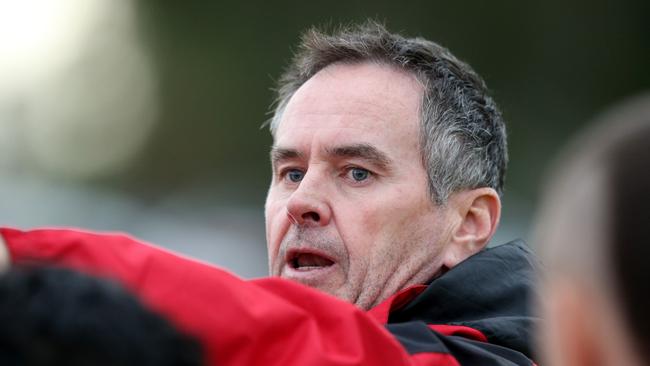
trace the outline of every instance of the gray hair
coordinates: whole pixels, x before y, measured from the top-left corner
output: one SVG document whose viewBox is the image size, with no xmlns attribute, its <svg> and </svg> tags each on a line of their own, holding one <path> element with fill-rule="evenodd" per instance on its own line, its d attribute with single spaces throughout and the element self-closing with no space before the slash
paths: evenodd
<svg viewBox="0 0 650 366">
<path fill-rule="evenodd" d="M 484 82 L 469 65 L 459 60 L 446 49 L 435 43 L 422 38 L 407 38 L 388 32 L 383 25 L 370 20 L 364 24 L 340 28 L 332 34 L 327 34 L 313 27 L 303 34 L 299 48 L 291 63 L 279 80 L 273 117 L 270 122 L 270 130 L 274 136 L 289 100 L 304 83 L 322 69 L 334 63 L 352 63 L 373 62 L 387 64 L 412 73 L 425 86 L 421 109 L 421 152 L 423 165 L 427 171 L 429 188 L 432 200 L 438 204 L 444 204 L 451 193 L 466 189 L 490 187 L 502 195 L 507 159 L 506 133 L 503 119 Z"/>
</svg>

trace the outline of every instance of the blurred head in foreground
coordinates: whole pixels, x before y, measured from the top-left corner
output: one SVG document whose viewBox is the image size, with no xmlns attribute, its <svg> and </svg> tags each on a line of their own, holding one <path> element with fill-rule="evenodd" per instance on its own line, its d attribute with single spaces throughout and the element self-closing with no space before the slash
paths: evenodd
<svg viewBox="0 0 650 366">
<path fill-rule="evenodd" d="M 544 258 L 548 270 L 543 282 L 540 306 L 547 321 L 540 338 L 547 364 L 556 366 L 571 365 L 639 365 L 650 363 L 650 284 L 649 269 L 650 263 L 650 94 L 627 101 L 598 118 L 596 126 L 576 140 L 562 156 L 546 190 L 535 236 L 535 245 Z"/>
<path fill-rule="evenodd" d="M 136 299 L 116 284 L 59 268 L 35 267 L 13 268 L 0 276 L 0 365 L 31 366 L 52 366 L 56 365 L 79 366 L 124 366 L 129 365 L 148 366 L 197 366 L 203 364 L 200 346 L 192 339 L 177 332 L 166 320 L 144 308 Z"/>
</svg>

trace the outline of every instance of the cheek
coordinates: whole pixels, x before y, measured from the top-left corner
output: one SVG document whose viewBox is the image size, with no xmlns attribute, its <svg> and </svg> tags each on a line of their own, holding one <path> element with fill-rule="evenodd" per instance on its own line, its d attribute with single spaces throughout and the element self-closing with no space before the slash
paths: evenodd
<svg viewBox="0 0 650 366">
<path fill-rule="evenodd" d="M 380 207 L 379 209 L 368 205 L 363 205 L 357 209 L 359 214 L 354 218 L 357 220 L 356 227 L 361 228 L 367 236 L 371 236 L 379 232 L 383 226 L 382 214 L 381 213 L 382 209 Z"/>
<path fill-rule="evenodd" d="M 400 233 L 415 225 L 422 220 L 423 216 L 427 215 L 429 212 L 422 203 L 422 200 L 410 197 L 399 190 L 390 195 L 382 194 L 383 199 L 370 205 L 364 205 L 360 212 L 361 225 L 370 233 L 382 234 L 388 236 L 399 236 Z"/>
<path fill-rule="evenodd" d="M 286 214 L 286 206 L 282 200 L 278 200 L 271 194 L 269 194 L 265 206 L 265 215 L 266 237 L 269 260 L 276 257 L 280 245 L 289 227 L 290 223 Z"/>
<path fill-rule="evenodd" d="M 346 243 L 355 243 L 355 247 L 360 243 L 371 241 L 384 230 L 389 217 L 391 216 L 391 208 L 376 199 L 372 200 L 366 198 L 357 200 L 345 200 L 335 205 L 336 209 L 337 225 L 339 231 Z"/>
<path fill-rule="evenodd" d="M 350 256 L 357 265 L 369 261 L 375 256 L 376 252 L 380 252 L 393 241 L 392 239 L 396 231 L 399 226 L 394 223 L 392 217 L 396 216 L 393 207 L 382 205 L 377 202 L 361 201 L 347 202 L 346 205 L 342 207 L 345 214 L 340 215 L 337 224 L 338 231 L 345 243 Z"/>
<path fill-rule="evenodd" d="M 385 200 L 373 207 L 365 207 L 361 220 L 358 225 L 363 228 L 369 239 L 366 250 L 380 252 L 388 259 L 408 252 L 422 250 L 423 245 L 427 245 L 433 241 L 438 243 L 443 234 L 438 230 L 442 222 L 436 211 L 429 202 L 427 197 L 420 198 L 399 193 L 391 197 L 384 195 Z M 401 249 L 397 253 L 394 249 L 395 245 L 399 245 Z"/>
</svg>

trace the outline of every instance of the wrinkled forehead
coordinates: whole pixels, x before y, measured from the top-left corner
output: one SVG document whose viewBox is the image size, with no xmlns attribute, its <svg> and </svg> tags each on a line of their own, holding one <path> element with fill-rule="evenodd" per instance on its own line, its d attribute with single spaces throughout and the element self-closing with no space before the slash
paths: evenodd
<svg viewBox="0 0 650 366">
<path fill-rule="evenodd" d="M 361 63 L 357 64 L 333 64 L 320 71 L 301 86 L 290 99 L 281 114 L 275 135 L 276 140 L 288 131 L 300 128 L 320 128 L 370 130 L 391 128 L 383 132 L 417 128 L 420 120 L 419 116 L 423 92 L 423 87 L 412 74 L 389 65 L 374 63 Z"/>
</svg>

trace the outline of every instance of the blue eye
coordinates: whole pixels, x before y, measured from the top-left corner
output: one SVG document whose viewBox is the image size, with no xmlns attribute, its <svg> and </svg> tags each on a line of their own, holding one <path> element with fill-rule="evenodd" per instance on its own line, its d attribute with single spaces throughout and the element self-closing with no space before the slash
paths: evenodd
<svg viewBox="0 0 650 366">
<path fill-rule="evenodd" d="M 287 172 L 287 176 L 290 181 L 295 183 L 299 182 L 303 179 L 304 175 L 305 174 L 301 171 L 296 169 L 293 169 Z"/>
<path fill-rule="evenodd" d="M 360 168 L 354 168 L 350 169 L 350 175 L 355 181 L 360 182 L 365 180 L 369 178 L 370 173 L 368 170 Z"/>
</svg>

